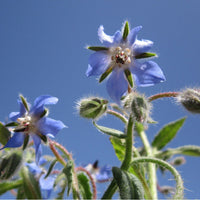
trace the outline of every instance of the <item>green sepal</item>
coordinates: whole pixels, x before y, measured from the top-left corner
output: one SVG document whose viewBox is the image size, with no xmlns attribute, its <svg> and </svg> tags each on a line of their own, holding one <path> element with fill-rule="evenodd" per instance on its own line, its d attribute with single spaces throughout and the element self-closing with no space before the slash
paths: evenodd
<svg viewBox="0 0 200 200">
<path fill-rule="evenodd" d="M 46 107 L 43 112 L 40 116 L 40 118 L 41 118 L 47 115 L 48 113 L 48 109 Z"/>
<path fill-rule="evenodd" d="M 79 187 L 82 198 L 83 199 L 92 199 L 92 193 L 90 187 L 89 181 L 87 177 L 84 173 L 80 173 L 77 175 Z"/>
<path fill-rule="evenodd" d="M 5 124 L 5 127 L 11 127 L 18 126 L 20 124 L 16 122 L 9 122 L 11 123 Z"/>
<path fill-rule="evenodd" d="M 143 53 L 135 56 L 135 59 L 141 59 L 145 58 L 154 57 L 158 55 L 156 53 L 146 52 L 147 53 Z"/>
<path fill-rule="evenodd" d="M 4 156 L 5 157 L 2 157 L 0 164 L 0 180 L 6 180 L 13 176 L 18 170 L 21 166 L 22 160 L 22 152 L 20 150 L 13 152 L 12 150 L 11 154 L 9 151 L 9 154 Z"/>
<path fill-rule="evenodd" d="M 126 21 L 124 26 L 123 35 L 123 39 L 126 40 L 130 30 L 128 21 Z"/>
<path fill-rule="evenodd" d="M 29 111 L 29 107 L 27 102 L 23 96 L 21 95 L 20 94 L 20 98 L 26 110 Z"/>
<path fill-rule="evenodd" d="M 129 173 L 129 172 L 124 171 L 116 167 L 114 167 L 112 168 L 113 176 L 119 188 L 119 191 L 121 199 L 144 199 L 144 190 L 142 185 L 138 178 L 134 175 Z"/>
<path fill-rule="evenodd" d="M 124 138 L 126 138 L 126 134 L 125 134 L 122 132 L 118 130 L 102 126 L 96 124 L 94 120 L 93 122 L 94 126 L 101 132 L 102 132 L 108 135 L 123 139 Z"/>
<path fill-rule="evenodd" d="M 28 169 L 27 167 L 23 167 L 21 171 L 21 176 L 23 180 L 23 184 L 24 192 L 26 196 L 27 199 L 42 199 L 39 183 L 34 176 Z"/>
<path fill-rule="evenodd" d="M 28 144 L 29 140 L 29 135 L 27 134 L 26 133 L 23 145 L 23 148 L 21 149 L 25 150 Z"/>
<path fill-rule="evenodd" d="M 98 46 L 88 46 L 87 49 L 95 51 L 106 51 L 110 49 L 108 47 Z"/>
<path fill-rule="evenodd" d="M 57 161 L 57 159 L 54 159 L 51 163 L 47 172 L 46 176 L 43 178 L 45 179 L 49 176 L 53 169 L 53 168 L 55 165 Z"/>
<path fill-rule="evenodd" d="M 22 184 L 22 179 L 18 180 L 13 181 L 15 180 L 8 182 L 1 182 L 0 185 L 0 195 L 1 195 L 13 189 L 19 188 Z"/>
<path fill-rule="evenodd" d="M 178 120 L 170 123 L 164 126 L 155 137 L 152 143 L 152 147 L 157 148 L 155 149 L 159 150 L 166 146 L 176 135 L 178 131 L 183 125 L 185 121 L 186 118 L 182 118 Z"/>
<path fill-rule="evenodd" d="M 68 164 L 64 167 L 62 171 L 65 175 L 67 179 L 68 186 L 67 195 L 69 196 L 72 185 L 73 177 L 73 162 L 69 160 L 67 163 Z"/>
<path fill-rule="evenodd" d="M 0 143 L 4 145 L 6 145 L 8 141 L 10 138 L 11 134 L 9 130 L 0 122 Z"/>
<path fill-rule="evenodd" d="M 99 83 L 100 83 L 112 72 L 113 68 L 111 65 L 109 68 L 108 66 L 108 69 L 101 75 L 99 79 Z"/>
<path fill-rule="evenodd" d="M 128 82 L 131 87 L 133 87 L 133 78 L 131 73 L 129 69 L 125 69 L 124 72 L 125 75 Z"/>
</svg>

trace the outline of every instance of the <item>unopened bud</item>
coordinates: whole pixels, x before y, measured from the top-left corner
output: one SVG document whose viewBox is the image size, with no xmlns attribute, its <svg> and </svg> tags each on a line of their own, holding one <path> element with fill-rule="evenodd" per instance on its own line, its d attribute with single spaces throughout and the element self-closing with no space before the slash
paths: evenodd
<svg viewBox="0 0 200 200">
<path fill-rule="evenodd" d="M 173 159 L 170 163 L 174 166 L 179 166 L 183 164 L 185 164 L 186 161 L 184 157 L 182 156 L 178 157 L 177 157 Z"/>
<path fill-rule="evenodd" d="M 196 89 L 187 89 L 179 93 L 179 95 L 177 97 L 177 101 L 182 104 L 185 108 L 186 109 L 190 112 L 195 113 L 200 113 L 200 91 Z"/>
<path fill-rule="evenodd" d="M 134 92 L 129 94 L 128 94 L 123 101 L 123 105 L 125 109 L 132 113 L 135 118 L 138 122 L 146 122 L 150 119 L 149 114 L 150 116 L 151 105 L 148 101 L 143 95 Z"/>
<path fill-rule="evenodd" d="M 174 195 L 175 193 L 175 188 L 170 186 L 161 186 L 163 187 L 159 187 L 159 190 L 162 194 L 167 195 L 171 195 L 169 194 Z"/>
<path fill-rule="evenodd" d="M 20 151 L 17 151 L 10 153 L 1 159 L 0 166 L 0 180 L 6 180 L 8 179 L 15 174 L 21 165 L 22 161 L 22 152 Z"/>
<path fill-rule="evenodd" d="M 107 108 L 108 101 L 103 99 L 101 99 L 97 97 L 91 97 L 89 98 L 81 99 L 78 103 L 78 108 L 80 116 L 84 117 L 82 118 L 96 119 L 100 117 L 106 112 Z"/>
</svg>

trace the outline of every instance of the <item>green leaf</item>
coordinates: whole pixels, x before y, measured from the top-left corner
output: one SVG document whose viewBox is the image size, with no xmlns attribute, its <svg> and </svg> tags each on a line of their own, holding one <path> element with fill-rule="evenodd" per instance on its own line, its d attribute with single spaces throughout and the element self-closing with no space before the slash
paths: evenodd
<svg viewBox="0 0 200 200">
<path fill-rule="evenodd" d="M 22 184 L 22 179 L 18 180 L 9 182 L 1 182 L 0 185 L 0 195 L 1 195 L 7 192 L 8 191 L 12 190 L 13 189 L 19 188 Z"/>
<path fill-rule="evenodd" d="M 11 134 L 9 130 L 0 122 L 0 143 L 4 145 L 7 143 L 10 138 Z"/>
<path fill-rule="evenodd" d="M 27 101 L 25 99 L 21 94 L 20 96 L 21 100 L 26 110 L 29 111 L 29 107 Z"/>
<path fill-rule="evenodd" d="M 131 73 L 129 69 L 125 69 L 124 72 L 125 75 L 128 82 L 131 87 L 133 87 L 133 78 Z"/>
<path fill-rule="evenodd" d="M 125 140 L 122 140 L 118 138 L 114 137 L 110 137 L 110 142 L 111 142 L 114 149 L 116 155 L 119 160 L 122 161 L 124 160 L 125 152 Z"/>
<path fill-rule="evenodd" d="M 128 172 L 126 172 L 114 166 L 112 170 L 114 178 L 119 188 L 119 191 L 121 199 L 144 199 L 144 190 L 142 185 L 138 178 L 132 174 L 131 174 Z"/>
<path fill-rule="evenodd" d="M 155 137 L 152 143 L 152 147 L 153 147 L 159 150 L 166 146 L 176 135 L 178 131 L 182 126 L 186 118 L 182 118 L 178 120 L 170 123 L 164 126 Z"/>
<path fill-rule="evenodd" d="M 73 176 L 73 163 L 70 159 L 67 163 L 67 165 L 63 168 L 63 172 L 65 175 L 67 179 L 68 185 L 67 195 L 69 196 L 70 191 L 72 186 Z"/>
<path fill-rule="evenodd" d="M 135 56 L 136 59 L 140 59 L 152 57 L 157 56 L 157 54 L 149 52 L 145 52 L 147 53 L 143 53 Z"/>
<path fill-rule="evenodd" d="M 101 75 L 99 79 L 99 83 L 100 83 L 112 72 L 113 68 L 111 65 L 109 68 L 108 66 L 108 69 Z"/>
<path fill-rule="evenodd" d="M 123 39 L 126 40 L 129 33 L 129 25 L 128 21 L 126 21 L 124 27 L 123 35 Z"/>
<path fill-rule="evenodd" d="M 26 196 L 27 199 L 42 199 L 39 183 L 34 176 L 28 169 L 27 167 L 23 167 L 21 171 L 21 175 L 23 179 L 23 184 L 24 192 Z"/>
<path fill-rule="evenodd" d="M 89 181 L 87 177 L 84 173 L 80 173 L 77 175 L 79 186 L 79 188 L 83 199 L 92 199 L 92 193 L 90 189 L 90 186 Z"/>
<path fill-rule="evenodd" d="M 98 51 L 102 51 L 107 50 L 105 51 L 109 50 L 109 48 L 101 46 L 89 46 L 87 47 L 89 50 Z"/>
<path fill-rule="evenodd" d="M 194 156 L 199 157 L 200 155 L 200 146 L 190 145 L 184 145 L 186 146 L 182 146 L 177 148 L 172 148 L 165 150 L 167 151 L 159 152 L 157 156 L 160 158 L 164 158 L 166 157 L 168 158 L 174 155 L 179 154 L 185 155 L 188 156 Z"/>
<path fill-rule="evenodd" d="M 0 180 L 4 180 L 8 179 L 16 173 L 20 167 L 22 162 L 22 153 L 20 150 L 18 151 L 13 152 L 13 151 L 7 155 L 3 157 L 0 163 Z"/>
<path fill-rule="evenodd" d="M 122 132 L 118 130 L 102 126 L 98 125 L 93 121 L 94 126 L 100 131 L 108 135 L 109 135 L 119 138 L 126 138 L 126 135 Z"/>
<path fill-rule="evenodd" d="M 54 166 L 55 166 L 55 165 L 57 161 L 57 159 L 54 159 L 51 163 L 47 172 L 46 176 L 43 178 L 47 178 L 52 171 Z"/>
</svg>

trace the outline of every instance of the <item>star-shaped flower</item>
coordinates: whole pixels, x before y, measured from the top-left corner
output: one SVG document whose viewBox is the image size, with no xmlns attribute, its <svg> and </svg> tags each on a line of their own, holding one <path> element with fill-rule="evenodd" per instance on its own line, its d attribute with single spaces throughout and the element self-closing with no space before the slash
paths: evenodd
<svg viewBox="0 0 200 200">
<path fill-rule="evenodd" d="M 140 31 L 142 27 L 138 26 L 134 28 L 129 31 L 129 25 L 126 21 L 124 25 L 123 31 L 118 31 L 112 36 L 107 35 L 104 31 L 104 27 L 102 26 L 99 27 L 98 32 L 99 39 L 104 46 L 91 46 L 87 48 L 95 51 L 89 58 L 89 64 L 86 73 L 87 76 L 95 75 L 100 76 L 99 82 L 101 82 L 109 75 L 110 75 L 107 82 L 107 89 L 108 93 L 113 100 L 119 103 L 121 98 L 127 90 L 133 87 L 135 82 L 135 86 L 151 86 L 157 83 L 165 81 L 165 77 L 161 69 L 155 62 L 151 61 L 144 61 L 143 59 L 156 56 L 156 54 L 148 52 L 152 48 L 153 42 L 149 40 L 138 40 L 137 37 L 138 32 Z"/>
<path fill-rule="evenodd" d="M 18 99 L 18 102 L 20 106 L 20 111 L 18 112 L 12 112 L 9 116 L 12 121 L 17 122 L 18 125 L 14 127 L 13 132 L 13 136 L 9 139 L 7 143 L 2 149 L 7 148 L 14 148 L 22 146 L 23 142 L 24 144 L 30 135 L 34 142 L 36 153 L 36 162 L 37 164 L 41 155 L 41 139 L 46 142 L 47 136 L 49 136 L 53 137 L 62 129 L 66 127 L 63 123 L 63 122 L 46 117 L 48 113 L 46 108 L 44 107 L 45 105 L 56 104 L 58 100 L 56 97 L 54 97 L 47 95 L 42 95 L 44 96 L 40 96 L 34 101 L 34 105 L 30 108 L 30 104 L 26 102 L 26 101 L 23 96 L 20 96 L 20 99 Z"/>
</svg>

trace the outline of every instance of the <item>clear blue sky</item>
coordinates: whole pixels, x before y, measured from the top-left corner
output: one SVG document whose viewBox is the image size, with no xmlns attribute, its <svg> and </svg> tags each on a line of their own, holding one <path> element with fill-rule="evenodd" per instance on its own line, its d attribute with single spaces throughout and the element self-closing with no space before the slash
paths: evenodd
<svg viewBox="0 0 200 200">
<path fill-rule="evenodd" d="M 61 0 L 57 1 L 37 0 L 32 1 L 22 0 L 0 0 L 0 67 L 1 71 L 0 86 L 1 95 L 0 102 L 0 120 L 4 121 L 10 112 L 19 110 L 16 100 L 21 92 L 31 103 L 38 95 L 47 94 L 60 98 L 58 104 L 50 107 L 50 117 L 63 121 L 69 128 L 61 131 L 56 140 L 65 146 L 68 150 L 72 152 L 77 164 L 92 162 L 99 158 L 100 165 L 108 164 L 120 166 L 107 136 L 100 133 L 93 127 L 90 121 L 80 118 L 75 109 L 75 102 L 81 98 L 90 95 L 97 95 L 109 99 L 104 83 L 99 85 L 94 77 L 86 78 L 85 73 L 87 68 L 90 52 L 83 47 L 87 45 L 100 45 L 97 35 L 98 25 L 104 25 L 105 32 L 112 35 L 116 30 L 120 29 L 124 20 L 128 20 L 132 27 L 139 25 L 144 26 L 137 37 L 154 41 L 153 51 L 157 52 L 159 56 L 155 61 L 159 64 L 167 78 L 167 82 L 151 87 L 138 89 L 148 95 L 166 91 L 176 91 L 182 88 L 200 86 L 200 66 L 199 62 L 200 30 L 200 0 L 172 0 L 164 1 L 142 0 L 138 1 L 130 0 L 105 0 L 97 1 L 89 0 L 79 1 Z M 188 116 L 186 122 L 174 141 L 170 143 L 167 147 L 176 147 L 188 144 L 200 145 L 200 133 L 199 128 L 200 116 L 189 114 L 172 100 L 160 100 L 154 103 L 153 117 L 159 124 L 151 126 L 148 133 L 150 139 L 164 124 L 184 116 Z M 186 198 L 200 198 L 200 175 L 199 171 L 200 159 L 196 157 L 187 158 L 187 163 L 178 169 L 184 177 Z M 118 120 L 113 121 L 111 117 L 107 116 L 98 123 L 123 130 L 122 124 Z M 168 184 L 164 179 L 173 178 L 167 175 L 159 183 Z M 140 139 L 136 138 L 136 146 Z"/>
</svg>

